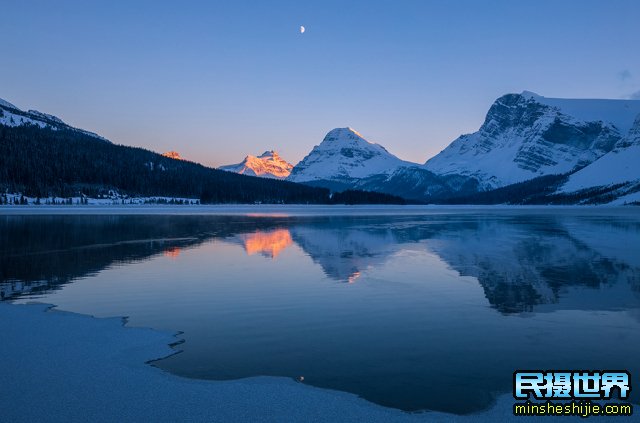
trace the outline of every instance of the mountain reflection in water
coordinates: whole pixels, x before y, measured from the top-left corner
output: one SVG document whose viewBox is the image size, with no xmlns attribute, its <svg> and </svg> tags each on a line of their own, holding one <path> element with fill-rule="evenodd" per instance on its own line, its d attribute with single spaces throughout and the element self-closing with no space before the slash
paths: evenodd
<svg viewBox="0 0 640 423">
<path fill-rule="evenodd" d="M 256 231 L 252 233 L 239 235 L 239 236 L 243 242 L 244 248 L 248 255 L 251 255 L 259 253 L 267 257 L 275 259 L 283 250 L 290 246 L 293 242 L 291 235 L 288 229 L 276 229 L 269 231 Z"/>
<path fill-rule="evenodd" d="M 229 379 L 259 375 L 304 377 L 307 384 L 352 392 L 376 403 L 406 410 L 432 409 L 466 414 L 487 408 L 497 394 L 510 392 L 512 372 L 518 368 L 627 368 L 635 378 L 640 372 L 636 359 L 640 350 L 640 217 L 630 212 L 611 215 L 521 212 L 447 213 L 404 216 L 169 216 L 0 216 L 0 293 L 2 299 L 23 302 L 37 298 L 69 310 L 100 316 L 128 315 L 130 324 L 183 332 L 182 352 L 155 364 L 182 377 Z"/>
</svg>

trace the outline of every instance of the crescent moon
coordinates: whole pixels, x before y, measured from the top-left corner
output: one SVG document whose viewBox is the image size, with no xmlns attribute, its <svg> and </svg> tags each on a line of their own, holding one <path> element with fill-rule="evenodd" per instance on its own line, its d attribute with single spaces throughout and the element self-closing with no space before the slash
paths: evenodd
<svg viewBox="0 0 640 423">
<path fill-rule="evenodd" d="M 301 34 L 305 32 L 305 28 L 304 26 L 300 26 L 300 32 Z"/>
</svg>

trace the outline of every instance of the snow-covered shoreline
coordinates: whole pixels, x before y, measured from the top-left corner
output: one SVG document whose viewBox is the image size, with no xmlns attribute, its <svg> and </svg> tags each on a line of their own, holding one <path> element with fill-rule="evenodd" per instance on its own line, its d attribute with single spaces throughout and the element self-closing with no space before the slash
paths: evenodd
<svg viewBox="0 0 640 423">
<path fill-rule="evenodd" d="M 492 410 L 475 415 L 459 416 L 431 412 L 408 413 L 375 405 L 352 394 L 316 388 L 284 378 L 260 377 L 229 381 L 211 381 L 187 379 L 169 374 L 148 363 L 175 353 L 169 345 L 176 342 L 175 336 L 150 329 L 125 327 L 121 318 L 100 319 L 56 310 L 45 304 L 19 305 L 0 303 L 0 319 L 3 323 L 3 342 L 0 351 L 0 415 L 3 421 L 20 422 L 72 422 L 77 421 L 110 422 L 168 421 L 218 422 L 269 421 L 318 422 L 375 421 L 394 422 L 452 421 L 507 421 L 512 419 L 510 395 L 503 395 Z"/>
</svg>

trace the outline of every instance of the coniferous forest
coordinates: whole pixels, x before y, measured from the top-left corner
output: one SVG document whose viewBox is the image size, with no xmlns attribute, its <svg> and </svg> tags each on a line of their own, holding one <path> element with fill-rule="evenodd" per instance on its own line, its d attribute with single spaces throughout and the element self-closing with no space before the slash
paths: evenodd
<svg viewBox="0 0 640 423">
<path fill-rule="evenodd" d="M 329 190 L 285 181 L 246 176 L 210 168 L 191 162 L 171 159 L 145 149 L 113 144 L 77 131 L 43 128 L 31 125 L 12 127 L 0 125 L 0 192 L 18 192 L 31 197 L 69 197 L 80 196 L 97 197 L 111 191 L 130 196 L 160 196 L 198 198 L 203 203 L 268 203 L 301 204 L 372 203 L 403 204 L 402 198 L 373 193 L 358 192 L 332 199 Z"/>
</svg>

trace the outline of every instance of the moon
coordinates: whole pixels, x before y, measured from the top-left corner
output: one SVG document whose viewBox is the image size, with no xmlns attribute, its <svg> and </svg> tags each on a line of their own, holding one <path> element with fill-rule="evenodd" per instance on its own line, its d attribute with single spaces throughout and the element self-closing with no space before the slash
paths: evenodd
<svg viewBox="0 0 640 423">
<path fill-rule="evenodd" d="M 299 28 L 301 34 L 303 34 L 305 32 L 305 28 L 304 26 L 300 26 L 300 30 Z"/>
</svg>

